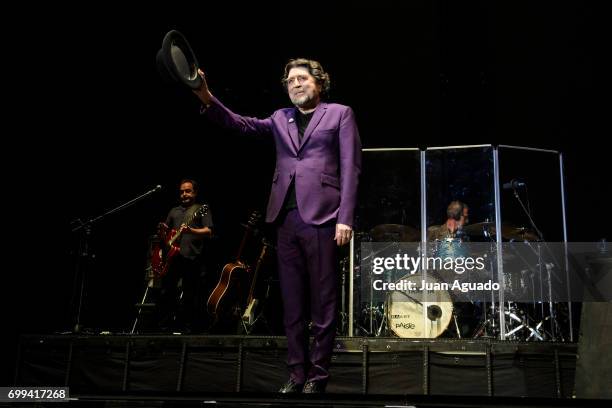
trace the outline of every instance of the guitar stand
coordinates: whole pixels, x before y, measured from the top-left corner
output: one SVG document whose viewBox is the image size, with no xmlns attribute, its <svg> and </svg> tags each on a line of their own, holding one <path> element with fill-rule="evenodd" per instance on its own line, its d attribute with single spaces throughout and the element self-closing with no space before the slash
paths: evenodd
<svg viewBox="0 0 612 408">
<path fill-rule="evenodd" d="M 248 323 L 242 318 L 243 314 L 240 314 L 240 323 L 243 331 L 246 335 L 250 335 L 253 331 L 259 321 L 262 322 L 268 334 L 272 336 L 272 331 L 268 322 L 264 314 L 265 308 L 270 295 L 271 282 L 271 278 L 266 279 L 267 285 L 265 294 L 262 299 L 258 300 L 259 306 L 258 308 L 259 312 L 255 318 L 253 319 L 252 323 Z"/>
<path fill-rule="evenodd" d="M 265 317 L 262 310 L 253 321 L 251 324 L 247 324 L 243 319 L 240 319 L 240 320 L 244 334 L 249 335 L 250 335 L 255 327 L 259 321 L 263 322 L 268 333 L 270 334 L 271 332 L 269 325 L 266 318 Z"/>
<path fill-rule="evenodd" d="M 142 314 L 143 309 L 147 309 L 151 310 L 156 307 L 156 303 L 146 303 L 147 297 L 149 293 L 150 288 L 154 287 L 154 278 L 151 278 L 147 284 L 141 302 L 135 305 L 138 310 L 137 314 L 134 321 L 131 329 L 130 334 L 134 334 L 139 321 Z"/>
</svg>

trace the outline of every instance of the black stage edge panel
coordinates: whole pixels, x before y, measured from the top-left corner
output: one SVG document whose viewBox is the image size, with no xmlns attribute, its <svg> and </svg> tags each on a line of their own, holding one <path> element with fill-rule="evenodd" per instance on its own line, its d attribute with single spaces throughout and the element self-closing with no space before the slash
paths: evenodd
<svg viewBox="0 0 612 408">
<path fill-rule="evenodd" d="M 132 335 L 92 336 L 64 335 L 27 335 L 20 338 L 15 385 L 24 386 L 69 386 L 72 396 L 153 393 L 168 393 L 174 395 L 217 393 L 274 393 L 286 379 L 286 339 L 282 337 L 232 336 L 156 336 Z M 331 370 L 332 377 L 327 389 L 329 394 L 364 395 L 411 395 L 517 397 L 564 399 L 573 398 L 577 345 L 566 343 L 519 343 L 483 339 L 468 340 L 375 338 L 338 337 Z"/>
<path fill-rule="evenodd" d="M 578 350 L 578 360 L 576 370 L 576 380 L 575 393 L 578 398 L 603 398 L 612 399 L 612 302 L 584 302 L 582 306 L 582 312 Z"/>
</svg>

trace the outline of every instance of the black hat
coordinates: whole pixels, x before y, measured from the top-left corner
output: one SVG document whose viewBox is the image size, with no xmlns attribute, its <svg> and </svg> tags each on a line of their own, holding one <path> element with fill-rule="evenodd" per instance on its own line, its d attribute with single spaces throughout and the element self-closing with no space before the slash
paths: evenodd
<svg viewBox="0 0 612 408">
<path fill-rule="evenodd" d="M 163 79 L 168 82 L 177 82 L 182 83 L 193 89 L 199 89 L 202 84 L 202 79 L 198 73 L 198 63 L 193 51 L 185 37 L 179 32 L 175 30 L 171 30 L 165 36 L 162 44 L 162 48 L 158 51 L 156 58 L 157 66 L 159 72 Z"/>
</svg>

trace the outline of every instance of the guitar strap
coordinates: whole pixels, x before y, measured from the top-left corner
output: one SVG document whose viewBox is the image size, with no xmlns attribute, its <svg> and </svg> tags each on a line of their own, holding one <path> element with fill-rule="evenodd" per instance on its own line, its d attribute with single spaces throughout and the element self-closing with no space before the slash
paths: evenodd
<svg viewBox="0 0 612 408">
<path fill-rule="evenodd" d="M 185 212 L 182 222 L 182 223 L 186 223 L 195 213 L 198 210 L 203 206 L 199 204 L 194 204 L 188 208 Z"/>
</svg>

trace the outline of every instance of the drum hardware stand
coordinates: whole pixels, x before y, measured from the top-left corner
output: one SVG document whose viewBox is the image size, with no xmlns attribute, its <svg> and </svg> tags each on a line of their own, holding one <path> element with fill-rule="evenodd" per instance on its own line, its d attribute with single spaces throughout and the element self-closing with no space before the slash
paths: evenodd
<svg viewBox="0 0 612 408">
<path fill-rule="evenodd" d="M 384 326 L 385 327 L 386 327 L 388 323 L 387 320 L 387 315 L 386 306 L 383 305 L 383 313 L 381 323 L 376 333 L 377 338 L 378 337 L 381 335 Z"/>
<path fill-rule="evenodd" d="M 535 331 L 531 331 L 533 332 L 527 337 L 527 340 L 539 333 L 542 326 L 544 322 L 545 321 L 549 318 L 547 316 L 546 318 L 538 323 L 535 328 Z M 544 339 L 539 339 L 542 340 Z"/>
<path fill-rule="evenodd" d="M 361 324 L 357 324 L 357 328 L 361 329 L 362 332 L 367 336 L 373 336 L 371 335 L 379 336 L 382 331 L 382 328 L 386 322 L 386 314 L 383 313 L 380 327 L 375 332 L 379 334 L 374 334 L 373 321 L 374 323 L 374 314 L 381 317 L 381 313 L 378 311 L 378 307 L 370 306 L 366 305 L 361 311 L 361 316 L 366 316 L 370 313 L 369 323 L 370 321 L 370 330 L 369 330 Z M 376 309 L 376 311 L 372 310 Z"/>
<path fill-rule="evenodd" d="M 537 269 L 532 266 L 532 263 L 523 256 L 520 251 L 516 251 L 512 245 L 510 247 L 527 268 L 521 271 L 521 280 L 525 277 L 530 283 L 530 289 L 531 301 L 529 302 L 532 306 L 535 313 L 531 318 L 534 322 L 541 318 L 541 319 L 535 327 L 534 331 L 527 337 L 527 341 L 534 336 L 540 340 L 546 340 L 553 337 L 546 331 L 542 327 L 546 321 L 550 320 L 554 314 L 552 302 L 552 286 L 550 286 L 552 276 L 548 270 L 548 290 L 551 302 L 549 301 L 550 313 L 547 317 L 546 312 L 544 298 L 544 289 L 543 266 L 548 268 L 554 265 L 544 263 L 543 259 L 541 246 L 539 242 L 536 249 L 527 241 L 523 243 L 529 247 L 538 261 L 536 265 Z M 539 280 L 540 296 L 541 301 L 537 301 L 535 293 L 536 289 L 535 284 Z M 556 320 L 551 320 L 551 324 L 556 324 Z M 538 334 L 543 335 L 538 338 Z"/>
<path fill-rule="evenodd" d="M 485 308 L 485 320 L 484 320 L 476 331 L 473 337 L 475 338 L 482 337 L 495 337 L 495 333 L 492 329 L 490 334 L 487 330 L 487 326 L 491 325 L 493 318 L 487 317 L 486 316 L 487 313 Z"/>
<path fill-rule="evenodd" d="M 544 266 L 546 269 L 547 276 L 548 302 L 548 317 L 544 313 L 544 302 L 543 297 L 541 302 L 542 308 L 542 320 L 537 324 L 536 329 L 538 329 L 543 326 L 544 322 L 549 321 L 550 329 L 550 338 L 552 341 L 556 341 L 560 339 L 561 341 L 565 341 L 564 337 L 560 329 L 555 311 L 554 304 L 552 298 L 552 269 L 556 266 L 551 263 L 545 263 Z"/>
<path fill-rule="evenodd" d="M 541 252 L 541 248 L 538 244 L 538 252 L 537 250 L 538 262 L 539 281 L 540 293 L 541 316 L 543 319 L 545 315 L 544 304 L 543 288 L 542 259 Z"/>
<path fill-rule="evenodd" d="M 362 322 L 358 322 L 360 323 L 357 323 L 357 328 L 359 328 L 362 332 L 363 334 L 367 336 L 371 336 L 371 331 L 368 331 L 364 326 L 360 324 Z M 368 313 L 367 306 L 365 308 L 361 310 L 361 315 L 363 316 L 367 314 Z"/>
<path fill-rule="evenodd" d="M 549 321 L 550 329 L 549 333 L 551 341 L 556 341 L 560 338 L 563 342 L 564 337 L 560 329 L 554 307 L 552 287 L 552 280 L 554 276 L 553 270 L 555 266 L 555 263 L 544 262 L 541 246 L 539 242 L 536 250 L 527 242 L 525 242 L 534 253 L 538 260 L 537 269 L 540 291 L 540 301 L 536 302 L 535 295 L 533 297 L 533 305 L 537 311 L 536 303 L 540 304 L 540 316 L 541 320 L 536 326 L 536 330 L 543 326 L 545 321 Z M 534 295 L 533 288 L 534 283 L 533 274 L 531 274 L 532 290 L 532 295 Z M 546 287 L 548 302 L 544 299 L 544 291 Z M 548 303 L 548 315 L 544 305 Z M 546 269 L 546 277 L 544 277 L 544 269 Z"/>
<path fill-rule="evenodd" d="M 473 338 L 484 337 L 491 337 L 495 338 L 498 336 L 499 332 L 498 326 L 496 324 L 496 311 L 495 304 L 496 303 L 492 302 L 490 308 L 491 312 L 487 312 L 486 302 L 485 301 L 484 310 L 484 321 L 480 325 L 473 336 Z M 488 331 L 487 328 L 491 328 Z"/>
<path fill-rule="evenodd" d="M 486 337 L 497 337 L 499 330 L 496 324 L 497 318 L 495 303 L 495 293 L 491 289 L 490 312 L 488 311 L 487 302 L 483 302 L 484 314 L 484 320 L 473 336 L 475 338 L 483 336 Z M 491 253 L 495 253 L 495 248 L 497 244 L 488 230 L 487 228 L 484 232 L 484 234 L 489 240 L 491 244 L 489 252 Z M 494 257 L 490 257 L 490 265 L 489 269 L 493 272 Z M 487 329 L 490 328 L 490 334 Z"/>
<path fill-rule="evenodd" d="M 370 299 L 368 303 L 361 309 L 359 315 L 360 317 L 358 321 L 355 326 L 363 335 L 368 336 L 372 336 L 373 334 L 372 324 L 373 318 L 373 312 L 372 310 L 373 306 L 372 295 L 372 291 L 370 287 Z M 363 261 L 368 258 L 375 254 L 371 254 L 362 259 L 361 258 L 361 248 L 359 248 L 359 251 L 355 253 L 357 258 L 356 262 L 361 265 Z M 369 323 L 370 330 L 362 325 L 362 323 L 366 323 L 362 320 L 366 318 Z M 362 275 L 364 271 L 360 270 L 360 274 Z M 369 241 L 367 238 L 363 241 Z"/>
<path fill-rule="evenodd" d="M 453 310 L 453 318 L 456 330 L 457 336 L 460 340 L 462 338 L 458 324 L 457 320 L 457 316 L 455 312 Z"/>
<path fill-rule="evenodd" d="M 508 338 L 524 328 L 528 330 L 531 334 L 527 339 L 534 337 L 541 341 L 545 340 L 537 330 L 541 327 L 541 323 L 537 325 L 535 329 L 528 325 L 528 317 L 519 317 L 515 312 L 518 310 L 512 306 L 511 302 L 508 302 L 508 308 L 505 312 L 505 315 L 509 318 L 510 322 L 514 321 L 519 325 L 506 333 L 504 336 Z"/>
<path fill-rule="evenodd" d="M 555 334 L 557 330 L 556 329 L 557 323 L 556 325 L 556 320 L 553 306 L 552 295 L 551 272 L 553 265 L 549 263 L 546 263 L 545 266 L 547 273 L 547 283 L 549 299 L 548 304 L 549 308 L 550 326 L 552 337 L 552 341 L 556 341 L 556 337 Z"/>
<path fill-rule="evenodd" d="M 483 302 L 484 316 L 484 320 L 474 334 L 472 338 L 485 337 L 490 337 L 497 338 L 500 333 L 499 327 L 502 323 L 497 324 L 498 320 L 498 316 L 495 298 L 495 291 L 491 290 L 490 306 L 486 306 L 488 302 Z M 494 254 L 494 247 L 497 243 L 491 239 L 491 247 L 490 252 Z M 490 270 L 493 271 L 494 257 L 491 257 L 490 262 Z"/>
<path fill-rule="evenodd" d="M 476 331 L 475 338 L 480 336 L 489 337 L 497 337 L 499 330 L 496 324 L 496 316 L 497 316 L 495 304 L 495 297 L 493 289 L 491 292 L 491 299 L 490 312 L 488 312 L 487 302 L 484 302 L 484 320 L 480 328 Z M 490 327 L 490 333 L 486 328 Z"/>
<path fill-rule="evenodd" d="M 541 278 L 542 266 L 541 245 L 543 244 L 548 253 L 552 258 L 554 262 L 553 264 L 546 263 L 545 266 L 547 270 L 548 288 L 548 292 L 549 298 L 548 302 L 549 306 L 550 330 L 551 328 L 552 341 L 557 341 L 557 334 L 562 340 L 563 338 L 554 311 L 552 295 L 552 281 L 553 275 L 559 282 L 559 278 L 551 272 L 553 267 L 560 264 L 555 258 L 552 252 L 544 239 L 543 234 L 537 226 L 531 216 L 530 210 L 523 203 L 518 193 L 516 188 L 513 188 L 513 193 L 526 215 L 531 225 L 538 236 L 540 241 L 538 244 L 538 255 L 540 270 L 540 280 Z M 569 305 L 568 310 L 570 326 L 570 337 L 572 332 L 572 309 Z M 544 300 L 542 292 L 542 322 L 546 320 L 544 316 Z M 544 287 L 541 283 L 540 288 Z"/>
<path fill-rule="evenodd" d="M 374 332 L 374 319 L 373 286 L 370 280 L 369 312 L 369 331 L 364 328 L 360 326 L 369 336 Z M 400 245 L 398 242 L 392 242 L 383 248 L 364 257 L 360 261 L 362 265 L 365 260 L 371 257 L 392 247 Z M 379 336 L 385 323 L 386 315 L 385 310 L 383 310 L 383 318 L 380 327 L 376 330 L 377 336 Z M 370 279 L 372 273 L 370 270 Z M 385 309 L 385 306 L 382 308 Z M 343 281 L 344 283 L 344 276 Z"/>
</svg>

